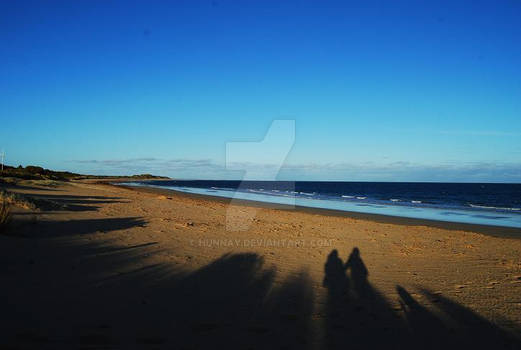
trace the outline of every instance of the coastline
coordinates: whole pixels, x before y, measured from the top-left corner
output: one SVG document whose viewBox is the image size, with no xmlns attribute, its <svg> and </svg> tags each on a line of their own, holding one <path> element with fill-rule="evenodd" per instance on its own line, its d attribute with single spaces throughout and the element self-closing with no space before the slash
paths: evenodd
<svg viewBox="0 0 521 350">
<path fill-rule="evenodd" d="M 410 218 L 380 214 L 363 213 L 331 209 L 315 208 L 295 205 L 295 206 L 251 200 L 241 199 L 234 199 L 218 196 L 183 192 L 170 189 L 154 187 L 120 185 L 116 185 L 109 183 L 115 181 L 101 180 L 100 184 L 119 187 L 140 192 L 152 193 L 162 195 L 170 195 L 175 194 L 176 196 L 190 198 L 212 201 L 225 204 L 229 204 L 233 201 L 233 205 L 242 205 L 251 207 L 291 211 L 320 215 L 350 218 L 388 224 L 393 224 L 405 226 L 425 226 L 454 231 L 464 231 L 478 233 L 497 237 L 515 239 L 521 239 L 521 228 L 487 225 L 463 223 L 414 218 Z M 122 179 L 120 182 L 129 182 Z M 166 180 L 157 180 L 160 181 L 168 181 Z"/>
</svg>

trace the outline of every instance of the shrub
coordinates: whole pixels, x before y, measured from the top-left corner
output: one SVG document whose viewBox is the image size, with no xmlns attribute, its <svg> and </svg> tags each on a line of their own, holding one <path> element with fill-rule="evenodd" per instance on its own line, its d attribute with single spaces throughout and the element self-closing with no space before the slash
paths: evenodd
<svg viewBox="0 0 521 350">
<path fill-rule="evenodd" d="M 10 215 L 9 204 L 5 201 L 1 201 L 0 206 L 0 231 L 4 231 L 3 230 L 6 226 L 8 223 L 10 219 Z"/>
<path fill-rule="evenodd" d="M 1 190 L 0 193 L 0 201 L 8 205 L 10 204 L 13 205 L 27 209 L 35 210 L 37 208 L 34 202 L 26 198 L 19 194 L 14 193 L 3 190 Z"/>
<path fill-rule="evenodd" d="M 26 166 L 25 169 L 26 172 L 33 174 L 43 174 L 44 172 L 44 168 L 37 166 Z"/>
</svg>

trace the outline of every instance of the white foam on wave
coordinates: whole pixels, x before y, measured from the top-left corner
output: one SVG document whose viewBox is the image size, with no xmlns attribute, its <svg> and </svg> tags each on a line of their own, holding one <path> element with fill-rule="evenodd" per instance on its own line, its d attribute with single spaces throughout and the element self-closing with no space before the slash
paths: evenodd
<svg viewBox="0 0 521 350">
<path fill-rule="evenodd" d="M 391 197 L 390 201 L 394 202 L 398 202 L 401 200 L 399 199 L 392 199 Z"/>
<path fill-rule="evenodd" d="M 473 208 L 486 209 L 496 210 L 513 211 L 520 211 L 521 209 L 521 208 L 517 208 L 501 207 L 487 206 L 481 205 L 477 205 L 469 203 L 469 206 Z"/>
<path fill-rule="evenodd" d="M 423 201 L 415 200 L 411 200 L 411 203 L 416 204 L 421 204 L 422 202 Z"/>
<path fill-rule="evenodd" d="M 232 188 L 220 187 L 213 187 L 212 185 L 211 189 L 217 190 L 221 190 L 228 191 L 233 190 Z M 185 186 L 179 186 L 185 188 L 187 187 Z"/>
<path fill-rule="evenodd" d="M 356 199 L 363 200 L 367 198 L 368 197 L 358 196 L 357 195 Z"/>
<path fill-rule="evenodd" d="M 345 198 L 354 198 L 354 196 L 347 195 L 343 195 L 340 197 Z"/>
<path fill-rule="evenodd" d="M 315 193 L 316 192 L 311 193 L 301 192 L 299 192 L 300 194 L 309 196 L 313 196 Z"/>
</svg>

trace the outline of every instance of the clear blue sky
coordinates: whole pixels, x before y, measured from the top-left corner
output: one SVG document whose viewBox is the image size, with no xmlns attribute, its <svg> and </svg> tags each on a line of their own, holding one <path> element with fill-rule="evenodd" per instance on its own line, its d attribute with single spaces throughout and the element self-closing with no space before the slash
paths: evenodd
<svg viewBox="0 0 521 350">
<path fill-rule="evenodd" d="M 319 180 L 446 181 L 494 181 L 521 182 L 521 0 L 490 1 L 361 1 L 357 2 L 301 1 L 215 1 L 0 1 L 0 147 L 6 151 L 8 165 L 33 164 L 55 169 L 104 174 L 122 174 L 147 172 L 185 178 L 238 178 L 241 173 L 224 170 L 226 142 L 262 140 L 273 119 L 294 119 L 296 127 L 295 143 L 280 173 L 280 179 Z M 251 162 L 262 179 L 262 165 L 252 156 Z"/>
</svg>

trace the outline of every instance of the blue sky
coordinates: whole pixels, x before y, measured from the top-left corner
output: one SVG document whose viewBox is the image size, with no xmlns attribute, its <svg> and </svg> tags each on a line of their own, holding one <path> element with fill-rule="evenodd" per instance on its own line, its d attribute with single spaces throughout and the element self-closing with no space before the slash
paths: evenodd
<svg viewBox="0 0 521 350">
<path fill-rule="evenodd" d="M 421 181 L 472 181 L 521 182 L 521 1 L 361 1 L 357 2 L 303 1 L 214 1 L 34 1 L 0 1 L 0 147 L 6 151 L 8 165 L 33 164 L 55 169 L 102 174 L 152 173 L 182 178 L 240 178 L 242 172 L 225 170 L 226 142 L 262 140 L 274 119 L 295 120 L 295 141 L 279 173 L 279 179 L 312 180 Z M 272 165 L 268 158 L 252 155 L 247 165 L 256 178 L 264 178 Z"/>
</svg>

